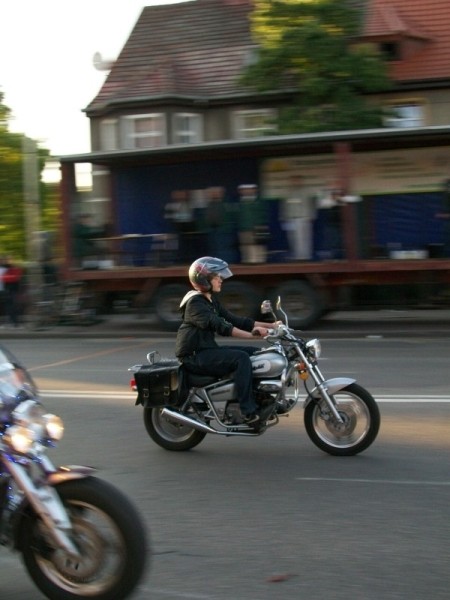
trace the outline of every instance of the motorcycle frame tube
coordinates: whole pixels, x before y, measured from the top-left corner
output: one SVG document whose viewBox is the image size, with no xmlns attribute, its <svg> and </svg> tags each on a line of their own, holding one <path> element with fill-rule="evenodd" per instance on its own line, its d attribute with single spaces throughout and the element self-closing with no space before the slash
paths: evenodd
<svg viewBox="0 0 450 600">
<path fill-rule="evenodd" d="M 208 392 L 209 389 L 216 389 L 222 384 L 228 384 L 233 382 L 225 380 L 218 384 L 217 382 L 203 388 L 193 388 L 192 393 L 182 408 L 183 411 L 188 405 L 195 407 L 195 403 L 192 399 L 196 398 L 207 404 L 211 414 L 207 414 L 205 418 L 213 418 L 222 427 L 227 431 L 222 432 L 202 422 L 186 417 L 187 421 L 183 421 L 189 425 L 194 426 L 193 423 L 198 423 L 196 428 L 207 433 L 229 434 L 230 426 L 225 424 L 221 419 L 217 411 L 214 403 L 211 399 Z M 169 413 L 165 412 L 162 414 L 169 414 L 173 417 L 175 413 L 171 412 Z M 231 428 L 234 429 L 239 428 L 239 425 L 235 425 Z M 224 400 L 225 403 L 229 401 Z M 170 407 L 166 407 L 170 410 Z"/>
<path fill-rule="evenodd" d="M 74 557 L 80 558 L 78 550 L 71 540 L 68 534 L 72 529 L 70 520 L 58 494 L 52 486 L 47 484 L 37 487 L 24 466 L 15 461 L 10 457 L 4 454 L 2 458 L 4 466 L 9 472 L 18 487 L 24 494 L 29 504 L 43 521 L 48 529 L 57 547 L 63 548 L 68 553 Z M 38 463 L 38 467 L 42 470 L 42 465 Z M 46 484 L 49 478 L 46 477 Z M 47 460 L 47 464 L 52 464 Z M 57 471 L 53 467 L 53 472 Z"/>
<path fill-rule="evenodd" d="M 218 413 L 214 402 L 209 395 L 209 390 L 217 389 L 222 384 L 226 384 L 233 383 L 232 380 L 225 380 L 208 385 L 203 388 L 192 388 L 192 392 L 180 410 L 184 411 L 187 406 L 195 406 L 194 398 L 197 398 L 208 405 L 211 414 L 207 414 L 205 418 L 212 418 L 226 431 L 221 431 L 189 417 L 182 419 L 178 417 L 179 422 L 183 421 L 187 425 L 195 427 L 194 423 L 197 424 L 196 428 L 207 433 L 214 433 L 222 435 L 248 435 L 248 427 L 244 424 L 228 425 L 222 421 Z M 285 393 L 285 382 L 287 374 L 287 369 L 283 372 L 278 395 Z M 171 407 L 166 406 L 163 411 L 163 415 L 178 418 L 174 416 L 181 414 L 170 411 Z M 272 382 L 270 380 L 261 380 L 260 384 Z M 222 402 L 226 403 L 230 401 L 225 400 Z M 275 379 L 272 383 L 278 383 Z M 241 428 L 242 432 L 238 432 Z M 252 432 L 250 435 L 254 435 Z"/>
</svg>

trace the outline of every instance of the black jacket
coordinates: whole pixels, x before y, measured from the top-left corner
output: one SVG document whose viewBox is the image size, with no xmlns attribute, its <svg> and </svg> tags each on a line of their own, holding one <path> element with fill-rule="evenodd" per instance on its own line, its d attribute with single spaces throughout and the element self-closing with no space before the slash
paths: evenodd
<svg viewBox="0 0 450 600">
<path fill-rule="evenodd" d="M 254 319 L 234 315 L 223 307 L 215 296 L 209 301 L 207 297 L 200 293 L 191 290 L 183 299 L 180 305 L 183 321 L 177 334 L 175 353 L 178 358 L 183 358 L 203 349 L 219 347 L 214 337 L 216 333 L 223 336 L 231 336 L 233 326 L 246 331 L 251 331 L 254 326 Z"/>
</svg>

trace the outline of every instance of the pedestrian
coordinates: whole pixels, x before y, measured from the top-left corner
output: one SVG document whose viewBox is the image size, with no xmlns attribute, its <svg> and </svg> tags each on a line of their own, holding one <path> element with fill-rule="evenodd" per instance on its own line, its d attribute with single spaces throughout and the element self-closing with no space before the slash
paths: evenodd
<svg viewBox="0 0 450 600">
<path fill-rule="evenodd" d="M 207 253 L 213 256 L 220 253 L 224 260 L 230 263 L 237 261 L 237 243 L 235 235 L 233 219 L 234 215 L 232 208 L 231 203 L 227 201 L 225 188 L 221 186 L 215 186 L 207 189 L 207 195 L 208 203 L 206 207 L 205 218 L 208 240 Z"/>
<path fill-rule="evenodd" d="M 14 260 L 10 257 L 8 257 L 3 265 L 4 271 L 2 277 L 4 289 L 5 307 L 6 316 L 12 326 L 16 328 L 21 326 L 21 316 L 22 314 L 20 297 L 22 285 L 22 281 L 23 273 L 21 268 L 15 264 Z"/>
<path fill-rule="evenodd" d="M 73 254 L 77 261 L 77 266 L 85 267 L 94 264 L 98 265 L 98 260 L 101 253 L 101 249 L 96 240 L 103 233 L 104 229 L 94 225 L 90 214 L 82 213 L 78 218 L 74 225 L 72 234 L 73 236 Z"/>
<path fill-rule="evenodd" d="M 303 176 L 298 174 L 290 175 L 287 195 L 283 200 L 281 212 L 281 227 L 285 230 L 289 248 L 289 260 L 311 260 L 313 253 L 313 224 L 316 217 L 316 205 L 315 196 L 311 189 L 308 189 L 305 185 Z"/>
<path fill-rule="evenodd" d="M 268 328 L 275 327 L 275 323 L 258 322 L 251 318 L 234 315 L 222 306 L 216 296 L 221 290 L 223 281 L 233 276 L 228 263 L 219 258 L 206 256 L 198 259 L 189 267 L 189 280 L 194 289 L 186 294 L 180 304 L 183 321 L 178 330 L 176 341 L 176 355 L 187 371 L 219 377 L 227 376 L 233 373 L 236 390 L 244 423 L 255 429 L 259 429 L 264 420 L 254 399 L 252 387 L 252 367 L 250 356 L 260 347 L 219 346 L 215 338 L 215 334 L 242 339 L 254 339 L 255 334 L 263 337 L 268 334 Z"/>
<path fill-rule="evenodd" d="M 5 284 L 4 286 L 3 276 L 7 269 L 6 264 L 7 261 L 5 257 L 0 257 L 0 314 L 4 317 L 6 313 L 5 292 Z"/>
<path fill-rule="evenodd" d="M 435 217 L 441 220 L 442 224 L 443 236 L 443 256 L 449 259 L 450 255 L 450 179 L 446 179 L 443 184 L 442 197 L 442 209 L 437 213 L 436 213 Z"/>
<path fill-rule="evenodd" d="M 178 246 L 177 261 L 180 263 L 190 262 L 194 255 L 193 243 L 195 238 L 196 226 L 188 190 L 172 190 L 170 201 L 165 205 L 165 218 L 172 223 L 172 226 L 177 237 Z"/>
<path fill-rule="evenodd" d="M 265 263 L 267 258 L 267 242 L 269 234 L 267 219 L 267 211 L 263 200 L 260 198 L 257 185 L 253 184 L 243 184 L 238 187 L 239 200 L 238 217 L 239 245 L 241 262 L 245 264 L 250 264 Z"/>
</svg>

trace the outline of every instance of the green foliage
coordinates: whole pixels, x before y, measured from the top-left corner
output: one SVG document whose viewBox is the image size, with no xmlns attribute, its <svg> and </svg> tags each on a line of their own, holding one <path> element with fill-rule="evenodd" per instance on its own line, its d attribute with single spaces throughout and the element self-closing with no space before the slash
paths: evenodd
<svg viewBox="0 0 450 600">
<path fill-rule="evenodd" d="M 26 232 L 24 202 L 23 167 L 23 154 L 22 147 L 24 135 L 10 132 L 8 127 L 11 111 L 3 102 L 4 95 L 0 91 L 0 242 L 0 254 L 13 256 L 18 260 L 24 260 L 26 256 Z M 43 229 L 54 231 L 58 228 L 59 219 L 58 200 L 55 190 L 41 181 L 39 185 L 39 194 L 42 220 L 41 224 Z M 38 168 L 38 174 L 42 173 L 49 154 L 48 150 L 39 148 L 37 152 Z"/>
<path fill-rule="evenodd" d="M 259 47 L 258 61 L 247 68 L 242 82 L 263 92 L 278 90 L 288 90 L 292 92 L 293 99 L 290 106 L 281 111 L 278 123 L 280 134 L 378 127 L 382 125 L 381 109 L 367 101 L 367 95 L 388 89 L 390 84 L 385 63 L 372 46 L 355 43 L 360 21 L 360 12 L 351 7 L 351 3 L 345 0 L 255 0 L 255 8 L 252 18 L 252 30 Z"/>
</svg>

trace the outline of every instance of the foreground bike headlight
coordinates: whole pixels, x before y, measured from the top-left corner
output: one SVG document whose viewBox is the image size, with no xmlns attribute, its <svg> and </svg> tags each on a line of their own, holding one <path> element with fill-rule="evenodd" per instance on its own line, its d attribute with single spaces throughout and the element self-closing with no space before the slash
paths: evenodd
<svg viewBox="0 0 450 600">
<path fill-rule="evenodd" d="M 4 442 L 10 446 L 15 452 L 22 454 L 29 454 L 36 441 L 36 433 L 33 429 L 21 426 L 22 425 L 14 425 L 9 427 L 3 438 Z"/>
<path fill-rule="evenodd" d="M 53 441 L 59 441 L 63 437 L 64 431 L 64 427 L 62 419 L 56 415 L 49 413 L 43 416 L 46 432 L 49 439 Z"/>
<path fill-rule="evenodd" d="M 3 440 L 7 443 L 17 452 L 24 453 L 30 453 L 33 449 L 34 444 L 46 445 L 50 442 L 57 442 L 62 438 L 64 430 L 63 422 L 58 416 L 44 412 L 44 407 L 38 402 L 34 400 L 28 400 L 19 404 L 13 412 L 12 415 L 13 424 L 8 429 Z"/>
<path fill-rule="evenodd" d="M 320 358 L 321 354 L 321 344 L 319 340 L 317 339 L 312 339 L 306 343 L 306 349 L 307 347 L 309 353 L 316 359 Z"/>
</svg>

